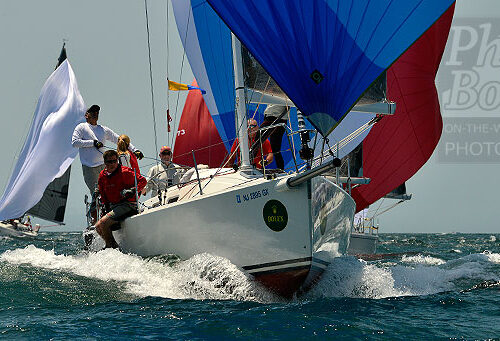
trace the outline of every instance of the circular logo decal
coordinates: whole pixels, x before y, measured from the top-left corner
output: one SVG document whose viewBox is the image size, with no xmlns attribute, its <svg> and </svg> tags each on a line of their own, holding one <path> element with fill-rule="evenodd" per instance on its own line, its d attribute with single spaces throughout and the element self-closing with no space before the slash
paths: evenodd
<svg viewBox="0 0 500 341">
<path fill-rule="evenodd" d="M 278 232 L 283 230 L 286 226 L 288 221 L 288 216 L 286 208 L 280 201 L 276 200 L 270 200 L 264 205 L 263 212 L 263 218 L 267 226 L 274 231 Z"/>
</svg>

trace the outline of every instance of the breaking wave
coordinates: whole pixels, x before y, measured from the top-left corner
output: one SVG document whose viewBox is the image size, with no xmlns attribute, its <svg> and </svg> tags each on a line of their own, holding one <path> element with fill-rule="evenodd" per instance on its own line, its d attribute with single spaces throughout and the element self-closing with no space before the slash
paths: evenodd
<svg viewBox="0 0 500 341">
<path fill-rule="evenodd" d="M 417 255 L 415 256 L 409 256 L 403 255 L 401 262 L 406 263 L 418 264 L 427 265 L 440 265 L 446 263 L 444 260 L 430 256 Z"/>
<path fill-rule="evenodd" d="M 0 256 L 0 260 L 19 265 L 24 264 L 39 268 L 70 273 L 88 278 L 104 281 L 115 281 L 122 284 L 126 292 L 140 297 L 153 296 L 177 299 L 202 299 L 265 301 L 273 300 L 273 296 L 262 288 L 245 273 L 226 259 L 206 254 L 199 254 L 185 261 L 180 261 L 175 257 L 155 257 L 147 259 L 133 255 L 125 254 L 113 249 L 106 249 L 96 253 L 89 253 L 77 255 L 56 255 L 53 250 L 49 251 L 30 245 L 24 248 L 6 251 Z"/>
<path fill-rule="evenodd" d="M 379 299 L 388 297 L 429 295 L 452 290 L 467 290 L 484 282 L 500 282 L 500 273 L 497 268 L 500 263 L 500 254 L 485 252 L 478 254 L 473 254 L 447 261 L 428 256 L 404 256 L 399 263 L 370 263 L 351 257 L 336 258 L 330 265 L 320 281 L 307 296 L 311 298 L 324 297 L 347 297 Z"/>
<path fill-rule="evenodd" d="M 208 254 L 198 254 L 183 262 L 174 256 L 166 256 L 147 258 L 122 253 L 116 250 L 108 249 L 95 253 L 83 253 L 75 255 L 56 254 L 53 250 L 46 250 L 30 245 L 26 247 L 7 251 L 0 255 L 0 261 L 19 266 L 27 266 L 59 273 L 67 273 L 89 279 L 120 284 L 114 286 L 126 294 L 141 298 L 151 296 L 176 299 L 253 301 L 264 303 L 283 301 L 262 287 L 247 274 L 228 260 L 224 258 Z M 419 255 L 411 256 L 403 256 L 400 260 L 368 262 L 351 257 L 342 257 L 334 258 L 317 284 L 298 300 L 318 299 L 324 297 L 345 297 L 378 299 L 390 297 L 426 295 L 455 290 L 469 290 L 476 287 L 485 287 L 479 283 L 498 283 L 500 279 L 500 254 L 486 251 L 446 261 L 435 257 Z"/>
</svg>

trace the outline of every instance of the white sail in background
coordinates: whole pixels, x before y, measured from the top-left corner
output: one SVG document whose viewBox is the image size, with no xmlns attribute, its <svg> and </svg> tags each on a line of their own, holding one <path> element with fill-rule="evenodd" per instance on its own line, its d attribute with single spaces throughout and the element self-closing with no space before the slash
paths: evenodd
<svg viewBox="0 0 500 341">
<path fill-rule="evenodd" d="M 84 102 L 79 92 L 75 76 L 67 59 L 54 71 L 43 86 L 37 105 L 30 130 L 0 202 L 0 220 L 10 219 L 22 216 L 29 209 L 39 202 L 47 185 L 56 178 L 63 175 L 77 155 L 78 149 L 71 147 L 71 136 L 76 125 L 84 121 Z"/>
</svg>

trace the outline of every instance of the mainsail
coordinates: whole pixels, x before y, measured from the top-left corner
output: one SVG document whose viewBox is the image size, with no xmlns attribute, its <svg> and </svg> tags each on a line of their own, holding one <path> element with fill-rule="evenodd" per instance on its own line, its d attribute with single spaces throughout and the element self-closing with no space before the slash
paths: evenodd
<svg viewBox="0 0 500 341">
<path fill-rule="evenodd" d="M 395 189 L 406 181 L 420 169 L 432 154 L 441 136 L 442 121 L 435 82 L 435 78 L 446 43 L 453 15 L 454 5 L 388 70 L 388 98 L 397 103 L 395 115 L 383 117 L 372 129 L 363 142 L 363 175 L 371 179 L 371 183 L 353 189 L 352 195 L 357 204 L 357 211 L 361 210 Z"/>
<path fill-rule="evenodd" d="M 27 211 L 27 213 L 40 218 L 58 223 L 62 223 L 64 219 L 69 188 L 71 165 L 61 177 L 54 179 L 46 188 L 41 199 L 37 204 Z"/>
<path fill-rule="evenodd" d="M 62 176 L 67 170 L 76 156 L 77 150 L 71 146 L 71 135 L 77 124 L 83 122 L 84 116 L 84 102 L 78 90 L 75 76 L 69 63 L 66 59 L 51 75 L 43 86 L 35 111 L 30 130 L 0 202 L 0 220 L 15 218 L 21 216 L 38 203 L 47 187 L 53 180 Z M 62 197 L 67 189 L 61 189 Z M 54 220 L 58 217 L 55 211 Z"/>
</svg>

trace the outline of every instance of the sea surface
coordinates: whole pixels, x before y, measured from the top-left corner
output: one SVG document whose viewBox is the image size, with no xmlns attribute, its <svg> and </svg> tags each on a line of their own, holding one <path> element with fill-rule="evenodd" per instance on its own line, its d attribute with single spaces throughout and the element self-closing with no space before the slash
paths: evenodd
<svg viewBox="0 0 500 341">
<path fill-rule="evenodd" d="M 227 259 L 208 254 L 200 254 L 183 261 L 174 256 L 143 258 L 107 249 L 96 253 L 84 253 L 82 233 L 41 233 L 36 240 L 0 237 L 0 339 L 46 340 L 89 339 L 129 340 L 138 338 L 170 340 L 366 340 L 500 339 L 500 234 L 380 234 L 379 253 L 392 254 L 381 260 L 365 261 L 350 257 L 339 258 L 330 265 L 317 285 L 307 294 L 291 300 L 283 300 L 266 291 Z"/>
</svg>

